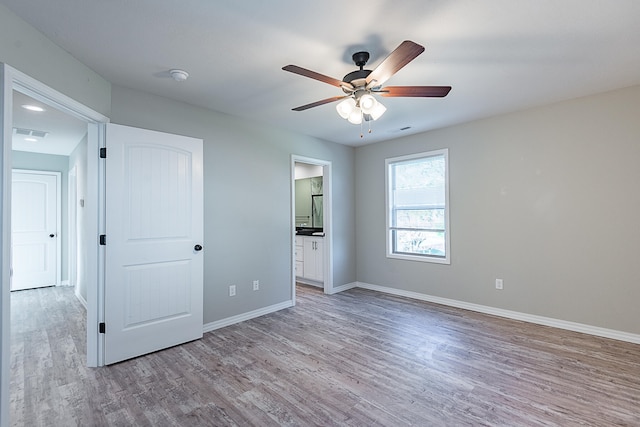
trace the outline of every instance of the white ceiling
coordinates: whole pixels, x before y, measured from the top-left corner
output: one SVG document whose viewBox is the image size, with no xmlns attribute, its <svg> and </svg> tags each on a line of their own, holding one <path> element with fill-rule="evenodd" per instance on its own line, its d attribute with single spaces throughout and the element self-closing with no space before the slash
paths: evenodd
<svg viewBox="0 0 640 427">
<path fill-rule="evenodd" d="M 13 91 L 13 125 L 14 131 L 12 141 L 12 149 L 18 151 L 24 151 L 67 156 L 72 153 L 76 146 L 85 136 L 88 128 L 86 123 L 54 108 L 19 92 Z M 47 136 L 28 136 L 21 132 L 15 130 L 45 132 Z M 29 105 L 41 107 L 45 111 L 37 112 L 24 109 L 22 105 Z M 26 138 L 36 139 L 32 142 Z"/>
<path fill-rule="evenodd" d="M 277 1 L 199 0 L 0 0 L 1 2 L 71 54 L 112 83 L 141 90 L 335 142 L 355 146 L 609 90 L 640 84 L 640 1 L 634 0 L 415 0 L 320 1 L 282 0 Z M 405 39 L 424 45 L 427 50 L 388 81 L 389 85 L 449 85 L 454 88 L 446 98 L 382 98 L 388 109 L 384 116 L 373 124 L 373 132 L 360 139 L 360 128 L 338 117 L 332 103 L 301 112 L 290 111 L 292 107 L 343 94 L 339 88 L 280 70 L 284 65 L 293 64 L 339 79 L 356 68 L 351 62 L 351 53 L 362 49 L 372 53 L 368 68 L 372 68 Z M 168 76 L 171 68 L 181 68 L 191 73 L 188 81 L 177 83 Z"/>
</svg>

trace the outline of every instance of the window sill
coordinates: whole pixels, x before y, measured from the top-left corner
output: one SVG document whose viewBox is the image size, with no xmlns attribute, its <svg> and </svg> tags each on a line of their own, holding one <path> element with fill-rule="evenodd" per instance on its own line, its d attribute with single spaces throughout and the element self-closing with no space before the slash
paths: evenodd
<svg viewBox="0 0 640 427">
<path fill-rule="evenodd" d="M 449 265 L 451 264 L 450 259 L 447 257 L 444 258 L 440 257 L 425 256 L 405 254 L 387 253 L 387 258 L 404 260 L 411 261 L 415 261 L 431 263 Z"/>
</svg>

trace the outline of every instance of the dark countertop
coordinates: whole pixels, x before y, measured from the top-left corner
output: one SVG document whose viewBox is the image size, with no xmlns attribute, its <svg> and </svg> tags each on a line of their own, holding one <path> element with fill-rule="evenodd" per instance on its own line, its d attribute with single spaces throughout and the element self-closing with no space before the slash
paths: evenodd
<svg viewBox="0 0 640 427">
<path fill-rule="evenodd" d="M 323 233 L 323 228 L 313 227 L 296 227 L 296 235 L 311 236 L 315 234 L 313 233 Z"/>
</svg>

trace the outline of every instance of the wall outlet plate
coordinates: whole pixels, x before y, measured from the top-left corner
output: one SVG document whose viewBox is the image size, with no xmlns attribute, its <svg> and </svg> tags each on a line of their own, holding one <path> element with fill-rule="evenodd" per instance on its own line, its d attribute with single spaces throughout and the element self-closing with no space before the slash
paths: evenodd
<svg viewBox="0 0 640 427">
<path fill-rule="evenodd" d="M 229 288 L 229 296 L 231 297 L 236 295 L 236 285 L 230 285 Z"/>
<path fill-rule="evenodd" d="M 502 290 L 503 288 L 503 279 L 496 279 L 495 282 L 495 288 L 499 290 Z"/>
<path fill-rule="evenodd" d="M 259 290 L 259 280 L 254 280 L 253 283 L 253 290 L 255 291 Z"/>
</svg>

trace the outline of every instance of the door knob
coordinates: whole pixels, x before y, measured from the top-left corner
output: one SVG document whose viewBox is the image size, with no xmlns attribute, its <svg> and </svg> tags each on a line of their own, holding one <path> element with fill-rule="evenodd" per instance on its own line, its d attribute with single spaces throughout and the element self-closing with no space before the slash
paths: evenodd
<svg viewBox="0 0 640 427">
<path fill-rule="evenodd" d="M 200 251 L 204 248 L 201 245 L 197 244 L 194 246 L 194 250 L 196 251 Z"/>
<path fill-rule="evenodd" d="M 54 238 L 55 236 L 55 234 L 49 234 L 50 239 L 51 238 Z"/>
</svg>

